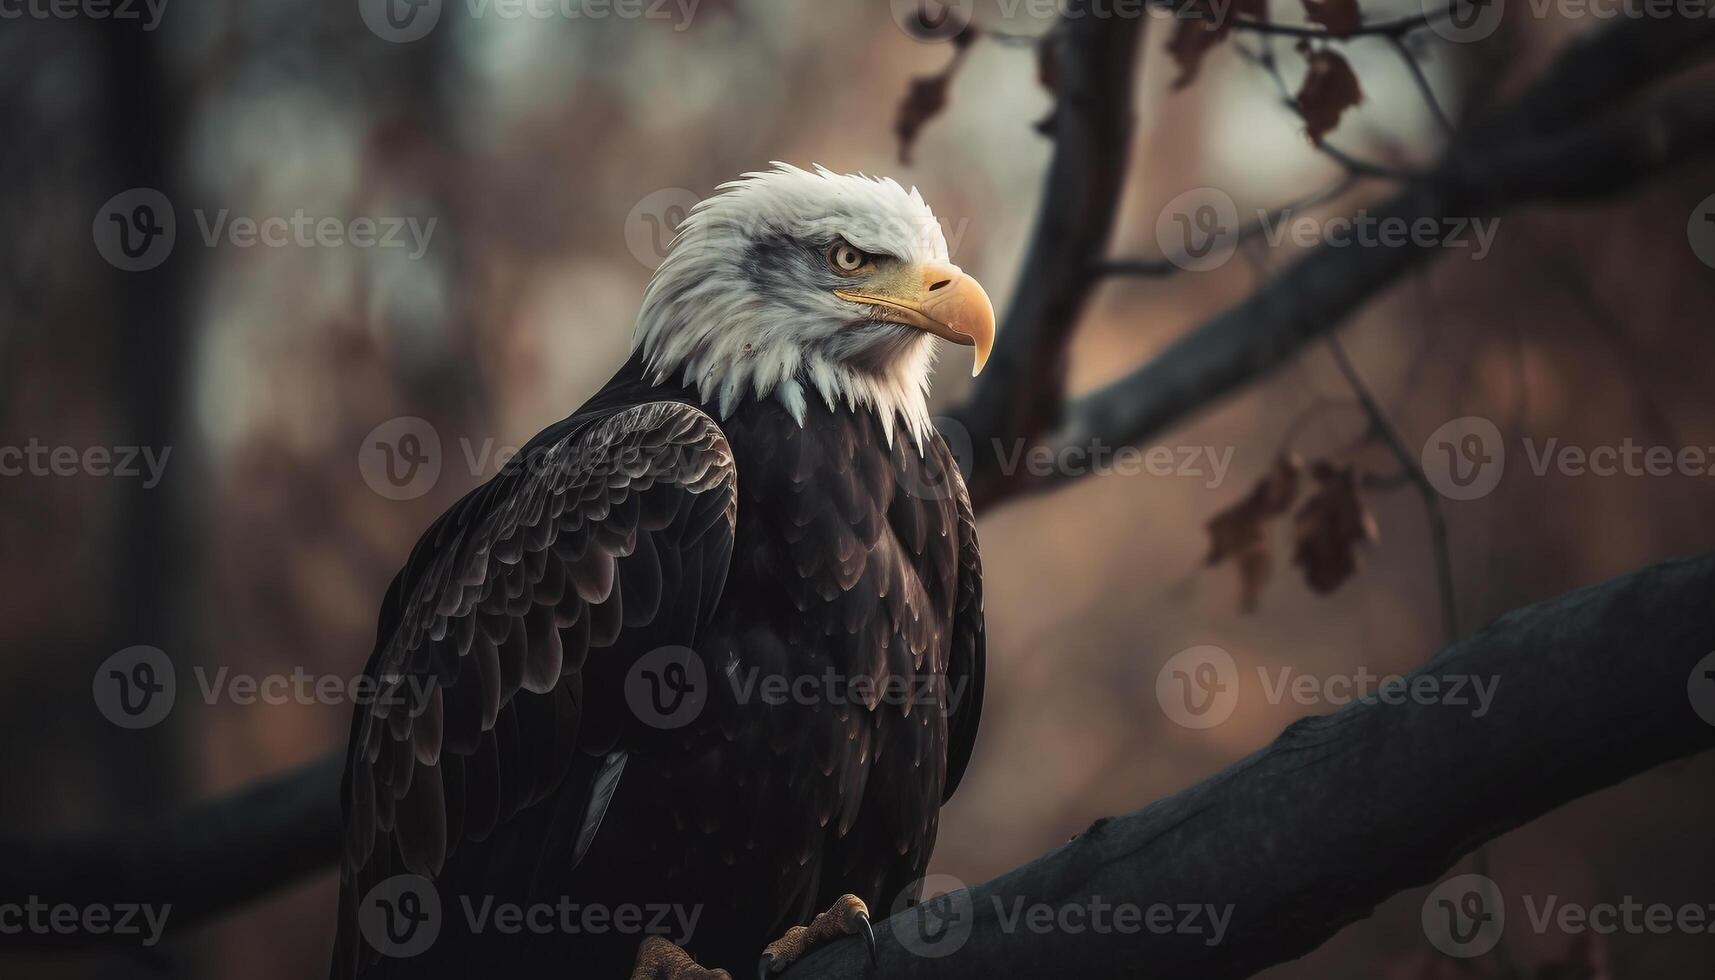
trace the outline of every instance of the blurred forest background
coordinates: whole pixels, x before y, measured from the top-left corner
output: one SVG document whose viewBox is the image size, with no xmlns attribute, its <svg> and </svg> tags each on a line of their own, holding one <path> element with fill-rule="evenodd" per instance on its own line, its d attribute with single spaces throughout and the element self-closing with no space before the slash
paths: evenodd
<svg viewBox="0 0 1715 980">
<path fill-rule="evenodd" d="M 1021 12 L 967 50 L 945 107 L 901 163 L 894 119 L 911 78 L 941 70 L 953 49 L 908 36 L 881 1 L 701 0 L 687 17 L 503 17 L 451 2 L 425 39 L 395 44 L 366 28 L 357 4 L 238 0 L 218 5 L 168 4 L 154 30 L 79 17 L 0 20 L 0 445 L 172 447 L 161 484 L 91 475 L 0 477 L 0 833 L 25 836 L 127 826 L 343 747 L 350 705 L 203 703 L 190 667 L 350 677 L 362 671 L 384 588 L 427 523 L 499 465 L 493 454 L 571 412 L 621 361 L 648 274 L 653 227 L 687 199 L 773 160 L 894 176 L 918 187 L 945 223 L 955 260 L 1005 305 L 1030 231 L 1052 145 L 1032 126 L 1052 109 L 1027 38 L 1053 23 Z M 1249 680 L 1234 719 L 1208 731 L 1174 725 L 1154 696 L 1159 666 L 1180 649 L 1218 644 L 1253 678 L 1257 666 L 1322 674 L 1407 671 L 1442 646 L 1432 543 L 1421 502 L 1406 485 L 1367 496 L 1379 532 L 1358 575 L 1328 597 L 1281 570 L 1246 614 L 1232 567 L 1204 568 L 1208 519 L 1244 496 L 1288 442 L 1307 457 L 1340 452 L 1365 426 L 1335 365 L 1322 348 L 1155 441 L 1233 451 L 1227 475 L 1098 477 L 991 508 L 982 518 L 991 665 L 984 727 L 971 773 L 943 819 L 934 870 L 979 882 L 1047 850 L 1099 818 L 1173 793 L 1263 745 L 1306 708 L 1267 702 Z M 1687 219 L 1715 186 L 1707 161 L 1607 202 L 1509 212 L 1482 260 L 1456 250 L 1389 289 L 1343 328 L 1345 346 L 1414 449 L 1447 419 L 1481 414 L 1515 439 L 1715 447 L 1713 274 L 1687 244 Z M 1509 608 L 1671 556 L 1715 549 L 1710 478 L 1534 477 L 1519 455 L 1495 493 L 1446 506 L 1458 612 L 1467 632 Z M 1229 46 L 1208 55 L 1196 84 L 1175 92 L 1166 21 L 1149 29 L 1136 82 L 1137 125 L 1112 255 L 1153 257 L 1162 207 L 1189 188 L 1222 187 L 1246 214 L 1314 193 L 1342 174 L 1309 140 L 1268 77 Z M 1715 760 L 1705 757 L 1630 780 L 1501 838 L 1488 850 L 1491 872 L 1508 892 L 1703 904 L 1715 901 Z M 265 980 L 323 975 L 334 925 L 332 869 L 148 954 L 0 955 L 0 974 L 39 977 L 197 975 Z M 1071 385 L 1081 391 L 1116 377 L 1254 289 L 1298 250 L 1258 243 L 1217 271 L 1104 281 L 1071 350 Z M 1336 133 L 1343 150 L 1404 167 L 1431 158 L 1443 137 L 1397 52 L 1376 38 L 1343 47 L 1366 93 Z M 1533 18 L 1522 6 L 1482 45 L 1425 42 L 1421 62 L 1439 98 L 1455 110 L 1515 90 L 1591 19 Z M 1275 978 L 1440 976 L 1418 922 L 1422 891 L 1402 894 Z M 435 223 L 427 249 L 206 245 L 197 224 L 224 208 L 235 216 L 408 216 Z M 106 721 L 89 694 L 98 664 L 135 643 L 163 647 L 179 667 L 179 701 L 166 724 L 130 732 Z M 128 274 L 104 261 L 91 236 L 102 203 L 134 186 L 159 189 L 175 206 L 178 240 L 160 269 Z M 442 440 L 440 480 L 424 495 L 396 501 L 371 490 L 358 465 L 366 433 L 404 415 L 428 419 Z M 1690 977 L 1715 965 L 1715 935 L 1605 940 L 1616 978 Z M 1522 970 L 1566 957 L 1567 937 L 1508 931 Z M 963 351 L 945 356 L 935 403 L 954 404 L 969 386 Z M 1387 191 L 1365 183 L 1314 214 L 1348 213 Z M 1370 472 L 1398 472 L 1383 448 L 1357 455 Z M 1281 72 L 1296 85 L 1305 63 L 1282 43 Z M 1370 20 L 1417 10 L 1365 4 Z M 1301 420 L 1325 399 L 1349 404 Z"/>
</svg>

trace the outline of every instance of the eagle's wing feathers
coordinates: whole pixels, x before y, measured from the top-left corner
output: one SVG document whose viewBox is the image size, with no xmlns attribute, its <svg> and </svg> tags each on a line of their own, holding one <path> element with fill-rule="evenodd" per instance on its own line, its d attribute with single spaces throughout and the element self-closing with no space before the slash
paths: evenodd
<svg viewBox="0 0 1715 980">
<path fill-rule="evenodd" d="M 715 421 L 693 406 L 662 400 L 568 421 L 538 437 L 495 479 L 465 498 L 426 533 L 390 590 L 369 673 L 380 693 L 355 714 L 343 791 L 349 890 L 404 869 L 435 877 L 463 841 L 482 841 L 509 818 L 560 790 L 576 757 L 593 757 L 579 801 L 598 822 L 624 761 L 615 751 L 631 721 L 611 682 L 596 696 L 591 672 L 612 681 L 637 657 L 667 643 L 688 646 L 720 595 L 732 550 L 736 516 L 735 465 L 727 440 Z M 591 826 L 578 835 L 578 853 L 587 847 Z"/>
<path fill-rule="evenodd" d="M 953 628 L 947 671 L 950 696 L 947 771 L 941 802 L 949 800 L 962 779 L 972 752 L 982 709 L 986 655 L 981 562 L 972 503 L 954 457 L 941 440 L 937 439 L 937 451 L 944 457 L 943 468 L 953 489 L 958 521 L 958 566 Z"/>
</svg>

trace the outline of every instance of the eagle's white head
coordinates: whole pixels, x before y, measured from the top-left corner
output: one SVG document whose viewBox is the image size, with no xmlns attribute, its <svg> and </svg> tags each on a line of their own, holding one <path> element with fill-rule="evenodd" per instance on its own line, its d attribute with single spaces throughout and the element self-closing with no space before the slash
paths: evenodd
<svg viewBox="0 0 1715 980">
<path fill-rule="evenodd" d="M 777 162 L 774 170 L 745 174 L 691 209 L 646 291 L 633 342 L 657 384 L 674 377 L 727 416 L 747 397 L 778 399 L 802 425 L 808 398 L 820 398 L 832 409 L 874 411 L 891 442 L 896 423 L 905 427 L 920 450 L 930 427 L 926 396 L 936 337 L 974 347 L 979 371 L 992 347 L 995 325 L 993 308 L 982 287 L 950 262 L 941 226 L 915 189 L 908 192 L 892 180 L 801 169 Z"/>
</svg>

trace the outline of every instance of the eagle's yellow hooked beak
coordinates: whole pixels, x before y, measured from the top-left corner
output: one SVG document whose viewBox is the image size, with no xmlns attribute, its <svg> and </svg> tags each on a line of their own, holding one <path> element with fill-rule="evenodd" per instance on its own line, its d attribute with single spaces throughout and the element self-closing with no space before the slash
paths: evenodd
<svg viewBox="0 0 1715 980">
<path fill-rule="evenodd" d="M 973 377 L 982 370 L 992 349 L 996 327 L 994 308 L 984 288 L 958 267 L 947 263 L 921 263 L 908 266 L 884 281 L 870 283 L 863 289 L 836 289 L 834 294 L 845 300 L 877 307 L 877 319 L 912 326 L 952 342 L 974 348 Z"/>
</svg>

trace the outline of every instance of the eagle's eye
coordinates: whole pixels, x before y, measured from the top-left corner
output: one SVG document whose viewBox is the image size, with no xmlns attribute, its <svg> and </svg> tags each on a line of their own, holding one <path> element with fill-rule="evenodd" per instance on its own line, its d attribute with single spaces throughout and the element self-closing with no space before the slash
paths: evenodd
<svg viewBox="0 0 1715 980">
<path fill-rule="evenodd" d="M 842 239 L 834 242 L 827 251 L 827 260 L 831 268 L 841 275 L 850 276 L 858 274 L 871 265 L 873 257 Z"/>
</svg>

